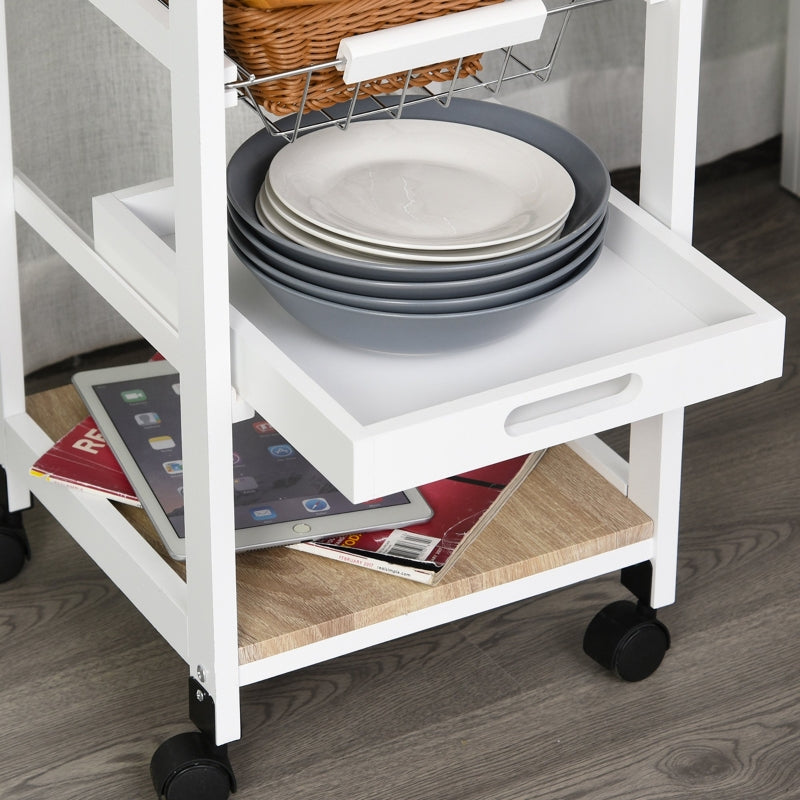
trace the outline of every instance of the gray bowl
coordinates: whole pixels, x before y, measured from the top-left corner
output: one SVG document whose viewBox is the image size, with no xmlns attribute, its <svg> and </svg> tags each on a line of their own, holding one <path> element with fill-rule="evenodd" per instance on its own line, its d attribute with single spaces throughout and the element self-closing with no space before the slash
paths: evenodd
<svg viewBox="0 0 800 800">
<path fill-rule="evenodd" d="M 284 274 L 327 289 L 374 297 L 412 299 L 440 299 L 481 295 L 508 289 L 526 284 L 559 270 L 603 240 L 607 217 L 601 217 L 580 236 L 562 249 L 543 259 L 495 274 L 449 281 L 424 281 L 378 280 L 338 274 L 332 271 L 320 270 L 285 256 L 268 246 L 253 233 L 239 215 L 229 205 L 229 236 L 237 239 L 241 247 L 251 253 L 254 261 L 272 268 Z"/>
<path fill-rule="evenodd" d="M 486 309 L 447 314 L 414 314 L 378 311 L 353 307 L 310 296 L 287 286 L 248 264 L 247 259 L 231 241 L 231 249 L 252 272 L 281 306 L 299 321 L 321 336 L 363 349 L 399 354 L 417 355 L 460 350 L 483 345 L 510 335 L 529 319 L 534 306 L 540 306 L 587 273 L 599 258 L 603 247 L 598 247 L 590 257 L 560 283 L 538 295 L 509 305 Z"/>
<path fill-rule="evenodd" d="M 561 236 L 558 240 L 538 248 L 482 261 L 433 264 L 424 262 L 392 264 L 376 263 L 321 253 L 268 230 L 260 223 L 255 210 L 256 199 L 272 158 L 287 142 L 263 129 L 250 137 L 233 154 L 227 167 L 227 188 L 229 204 L 248 229 L 272 249 L 293 260 L 324 271 L 374 280 L 441 281 L 481 277 L 531 264 L 535 260 L 545 259 L 567 246 L 582 235 L 604 215 L 610 191 L 610 177 L 601 160 L 583 141 L 561 126 L 530 113 L 484 101 L 454 98 L 447 109 L 436 102 L 419 103 L 403 109 L 404 118 L 437 119 L 496 130 L 534 145 L 560 162 L 569 173 L 575 185 L 576 197 Z"/>
<path fill-rule="evenodd" d="M 411 314 L 448 314 L 507 306 L 543 293 L 560 284 L 577 270 L 602 247 L 602 236 L 593 241 L 592 247 L 581 250 L 558 269 L 545 275 L 502 290 L 466 296 L 434 298 L 407 298 L 370 296 L 348 291 L 335 290 L 288 275 L 262 260 L 236 228 L 229 228 L 229 240 L 247 262 L 247 266 L 288 287 L 313 297 L 360 309 Z"/>
</svg>

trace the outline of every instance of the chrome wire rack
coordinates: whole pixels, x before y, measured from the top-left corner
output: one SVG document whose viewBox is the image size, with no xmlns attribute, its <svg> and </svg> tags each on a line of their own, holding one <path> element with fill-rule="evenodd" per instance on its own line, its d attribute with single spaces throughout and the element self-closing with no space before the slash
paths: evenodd
<svg viewBox="0 0 800 800">
<path fill-rule="evenodd" d="M 414 69 L 407 70 L 405 85 L 398 93 L 381 96 L 377 95 L 359 98 L 359 83 L 353 85 L 352 100 L 326 109 L 305 111 L 305 103 L 312 76 L 317 71 L 333 68 L 344 70 L 345 60 L 337 59 L 266 76 L 256 76 L 244 70 L 237 64 L 240 79 L 225 86 L 239 93 L 239 98 L 258 115 L 266 129 L 273 135 L 292 141 L 301 133 L 321 128 L 337 126 L 345 130 L 354 120 L 385 115 L 400 119 L 406 106 L 433 100 L 446 108 L 455 95 L 485 93 L 496 97 L 505 83 L 530 76 L 544 83 L 549 80 L 563 40 L 572 12 L 577 9 L 610 1 L 608 0 L 571 0 L 571 2 L 547 9 L 547 16 L 562 15 L 561 21 L 543 63 L 533 67 L 514 51 L 514 46 L 504 47 L 497 50 L 496 64 L 489 68 L 493 74 L 487 75 L 487 71 L 441 84 L 432 84 L 410 90 L 409 85 Z M 305 76 L 305 85 L 301 102 L 301 111 L 286 117 L 276 117 L 266 112 L 253 97 L 252 86 L 296 76 Z M 458 59 L 454 74 L 459 74 L 463 58 Z"/>
<path fill-rule="evenodd" d="M 404 86 L 398 93 L 360 97 L 360 82 L 352 83 L 352 100 L 325 109 L 313 110 L 306 109 L 306 101 L 313 74 L 333 68 L 342 71 L 346 66 L 346 60 L 340 58 L 267 75 L 255 75 L 245 69 L 227 52 L 227 57 L 236 67 L 238 79 L 226 84 L 227 90 L 236 92 L 240 100 L 254 111 L 270 134 L 292 141 L 302 132 L 334 126 L 345 129 L 355 120 L 384 115 L 399 118 L 407 106 L 422 102 L 434 101 L 446 108 L 455 95 L 483 93 L 496 97 L 505 83 L 529 77 L 544 83 L 549 80 L 563 40 L 572 12 L 578 9 L 610 2 L 610 0 L 572 0 L 546 9 L 547 18 L 561 14 L 562 18 L 541 65 L 532 66 L 515 51 L 515 46 L 500 47 L 492 53 L 495 64 L 478 74 L 439 84 L 410 88 L 410 82 L 415 69 L 408 69 Z M 261 84 L 305 76 L 299 112 L 283 117 L 278 117 L 266 112 L 254 97 L 253 88 Z M 464 56 L 457 60 L 454 75 L 460 74 Z M 158 1 L 168 7 L 168 0 Z"/>
</svg>

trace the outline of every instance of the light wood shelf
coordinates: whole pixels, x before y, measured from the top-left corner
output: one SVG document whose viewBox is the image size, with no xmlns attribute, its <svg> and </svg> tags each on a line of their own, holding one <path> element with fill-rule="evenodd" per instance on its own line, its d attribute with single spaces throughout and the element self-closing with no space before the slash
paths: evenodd
<svg viewBox="0 0 800 800">
<path fill-rule="evenodd" d="M 517 492 L 439 584 L 430 586 L 280 547 L 237 555 L 239 662 L 245 664 L 408 613 L 648 539 L 653 535 L 653 521 L 565 445 L 551 448 Z M 28 397 L 28 412 L 54 441 L 87 415 L 86 409 L 71 385 Z M 144 511 L 119 504 L 119 511 L 132 521 L 150 543 L 179 574 L 184 575 L 184 565 L 169 558 Z"/>
</svg>

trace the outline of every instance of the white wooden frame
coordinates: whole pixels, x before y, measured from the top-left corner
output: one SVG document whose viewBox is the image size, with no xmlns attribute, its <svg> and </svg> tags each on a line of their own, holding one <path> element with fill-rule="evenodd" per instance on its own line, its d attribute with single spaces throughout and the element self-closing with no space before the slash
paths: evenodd
<svg viewBox="0 0 800 800">
<path fill-rule="evenodd" d="M 25 412 L 25 400 L 19 283 L 15 208 L 14 193 L 9 87 L 7 81 L 2 81 L 0 87 L 0 147 L 4 155 L 0 161 L 0 257 L 5 268 L 3 272 L 3 289 L 0 293 L 0 399 L 0 413 L 4 418 Z M 29 495 L 18 473 L 13 470 L 6 469 L 6 475 L 10 508 L 27 508 Z M 0 7 L 0 69 L 7 69 L 8 53 L 5 32 L 5 2 Z M 4 424 L 0 429 L 0 462 L 5 468 L 9 463 L 6 429 Z"/>
<path fill-rule="evenodd" d="M 207 53 L 222 53 L 222 4 L 201 4 L 188 0 L 170 4 L 170 51 L 172 55 L 173 160 L 178 200 L 176 211 L 176 252 L 180 293 L 179 316 L 181 336 L 178 366 L 181 372 L 183 449 L 186 524 L 195 534 L 187 539 L 187 648 L 190 667 L 217 704 L 216 736 L 219 742 L 240 737 L 237 626 L 233 494 L 216 489 L 230 484 L 232 443 L 227 272 L 218 266 L 226 263 L 227 249 L 225 167 L 225 106 L 220 61 L 208 58 Z"/>
<path fill-rule="evenodd" d="M 699 82 L 704 3 L 683 1 L 647 6 L 644 76 L 640 205 L 685 239 L 691 242 L 693 222 Z M 651 605 L 655 608 L 671 603 L 675 597 L 683 420 L 683 408 L 653 419 L 637 422 L 631 426 L 629 496 L 653 519 L 655 527 Z"/>
<path fill-rule="evenodd" d="M 159 313 L 98 255 L 91 241 L 21 175 L 13 176 L 7 85 L 0 89 L 0 227 L 3 249 L 0 336 L 0 458 L 8 471 L 13 508 L 24 507 L 30 487 L 181 655 L 215 701 L 216 739 L 220 744 L 240 737 L 239 686 L 311 663 L 646 560 L 655 564 L 651 603 L 655 609 L 674 601 L 683 409 L 677 408 L 632 423 L 629 467 L 591 436 L 574 447 L 612 478 L 655 521 L 654 539 L 452 602 L 240 667 L 238 658 L 232 500 L 229 492 L 214 491 L 230 480 L 231 336 L 227 273 L 218 265 L 227 263 L 225 219 L 225 154 L 223 65 L 203 55 L 221 51 L 222 13 L 219 4 L 172 0 L 168 14 L 153 0 L 90 0 L 170 67 L 172 76 L 174 165 L 176 193 L 176 269 L 181 287 L 176 322 Z M 194 534 L 188 542 L 187 582 L 181 581 L 103 501 L 96 501 L 37 484 L 27 478 L 27 468 L 50 442 L 24 412 L 19 304 L 14 229 L 14 211 L 25 218 L 103 292 L 181 370 L 185 440 L 187 519 Z M 691 238 L 692 206 L 702 3 L 695 0 L 653 0 L 647 10 L 642 161 L 642 206 L 687 241 Z M 771 361 L 763 379 L 775 372 Z"/>
<path fill-rule="evenodd" d="M 789 0 L 788 11 L 783 126 L 781 184 L 788 190 L 800 196 L 800 0 Z"/>
</svg>

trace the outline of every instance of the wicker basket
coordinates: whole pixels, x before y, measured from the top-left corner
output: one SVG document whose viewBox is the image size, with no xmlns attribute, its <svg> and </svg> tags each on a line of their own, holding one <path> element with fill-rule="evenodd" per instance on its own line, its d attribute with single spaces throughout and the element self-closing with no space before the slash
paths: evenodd
<svg viewBox="0 0 800 800">
<path fill-rule="evenodd" d="M 245 0 L 224 0 L 225 49 L 244 69 L 256 76 L 265 76 L 335 60 L 340 40 L 349 36 L 404 24 L 494 3 L 500 0 L 334 0 L 320 4 L 273 8 L 255 8 Z M 306 82 L 306 74 L 253 85 L 253 98 L 269 112 L 281 116 L 299 111 Z M 344 85 L 341 72 L 333 68 L 313 72 L 303 111 L 316 110 L 351 100 L 355 87 Z M 481 69 L 480 55 L 464 57 L 458 77 L 454 75 L 458 61 L 444 62 L 419 68 L 413 72 L 409 86 L 419 86 L 474 74 Z M 407 73 L 401 73 L 360 84 L 359 97 L 393 93 L 404 88 Z"/>
</svg>

